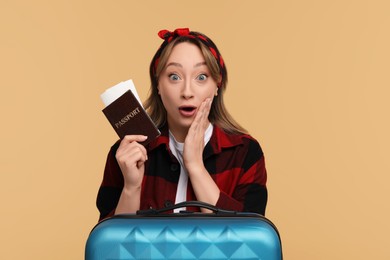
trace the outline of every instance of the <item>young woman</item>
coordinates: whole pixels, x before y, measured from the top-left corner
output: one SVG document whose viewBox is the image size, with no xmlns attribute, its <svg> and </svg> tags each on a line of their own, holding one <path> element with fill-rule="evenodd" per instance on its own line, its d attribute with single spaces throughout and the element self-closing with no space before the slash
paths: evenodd
<svg viewBox="0 0 390 260">
<path fill-rule="evenodd" d="M 224 209 L 259 213 L 264 215 L 267 202 L 266 180 L 267 176 L 263 153 L 259 143 L 246 132 L 228 113 L 223 102 L 223 96 L 227 83 L 227 70 L 219 51 L 211 39 L 203 34 L 184 28 L 171 32 L 166 30 L 160 31 L 159 35 L 164 41 L 151 61 L 150 67 L 151 89 L 144 106 L 155 123 L 160 129 L 162 135 L 145 146 L 139 144 L 148 138 L 141 135 L 130 135 L 117 142 L 111 149 L 108 155 L 102 183 L 97 198 L 97 205 L 100 212 L 100 220 L 112 215 L 122 213 L 133 213 L 140 209 L 161 208 L 183 201 L 196 200 L 208 203 Z M 187 210 L 200 211 L 196 207 Z"/>
</svg>

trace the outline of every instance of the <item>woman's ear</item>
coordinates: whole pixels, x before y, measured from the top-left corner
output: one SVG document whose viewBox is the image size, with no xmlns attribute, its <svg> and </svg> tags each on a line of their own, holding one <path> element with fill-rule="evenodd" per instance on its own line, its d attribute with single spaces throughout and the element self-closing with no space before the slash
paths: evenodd
<svg viewBox="0 0 390 260">
<path fill-rule="evenodd" d="M 220 88 L 217 87 L 215 92 L 215 96 L 218 96 L 218 89 Z"/>
</svg>

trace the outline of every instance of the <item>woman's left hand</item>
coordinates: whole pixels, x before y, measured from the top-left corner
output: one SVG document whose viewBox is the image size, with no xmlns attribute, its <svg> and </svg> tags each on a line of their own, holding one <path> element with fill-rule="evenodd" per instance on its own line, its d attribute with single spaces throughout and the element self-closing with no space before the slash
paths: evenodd
<svg viewBox="0 0 390 260">
<path fill-rule="evenodd" d="M 202 167 L 204 168 L 203 160 L 202 156 L 204 147 L 204 135 L 206 130 L 209 125 L 208 115 L 210 111 L 212 100 L 211 98 L 207 98 L 201 105 L 197 112 L 196 116 L 189 129 L 186 137 L 184 143 L 184 148 L 183 155 L 184 163 L 189 173 L 190 173 L 194 170 L 198 170 Z"/>
</svg>

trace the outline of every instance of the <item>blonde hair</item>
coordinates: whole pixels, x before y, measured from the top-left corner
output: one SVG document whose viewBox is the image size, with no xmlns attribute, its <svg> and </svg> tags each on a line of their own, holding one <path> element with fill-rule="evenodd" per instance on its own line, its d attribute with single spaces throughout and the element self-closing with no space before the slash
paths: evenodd
<svg viewBox="0 0 390 260">
<path fill-rule="evenodd" d="M 163 47 L 165 48 L 161 50 L 161 47 L 155 55 L 150 65 L 150 71 L 151 87 L 147 98 L 144 104 L 145 109 L 158 127 L 161 127 L 167 123 L 167 113 L 160 96 L 158 92 L 158 80 L 167 63 L 168 59 L 176 45 L 183 42 L 188 42 L 197 46 L 201 51 L 205 59 L 206 64 L 211 74 L 211 77 L 218 83 L 218 95 L 214 97 L 209 116 L 209 120 L 212 124 L 216 125 L 228 133 L 237 134 L 244 134 L 248 132 L 236 122 L 226 109 L 223 99 L 224 93 L 226 91 L 227 81 L 227 71 L 225 65 L 222 72 L 215 57 L 208 47 L 203 44 L 202 41 L 197 38 L 184 37 L 182 36 L 174 39 Z M 198 34 L 204 37 L 207 37 L 202 34 L 193 32 L 196 36 Z M 159 63 L 155 69 L 156 59 Z"/>
</svg>

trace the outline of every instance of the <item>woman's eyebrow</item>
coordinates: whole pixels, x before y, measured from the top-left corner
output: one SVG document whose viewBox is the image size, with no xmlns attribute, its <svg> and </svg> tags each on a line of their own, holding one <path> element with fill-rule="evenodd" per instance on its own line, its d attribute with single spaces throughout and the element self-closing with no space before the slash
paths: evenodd
<svg viewBox="0 0 390 260">
<path fill-rule="evenodd" d="M 166 68 L 170 66 L 174 66 L 178 67 L 183 68 L 182 64 L 175 62 L 171 62 L 167 64 L 166 67 Z M 195 67 L 193 68 L 198 67 L 202 66 L 207 65 L 205 61 L 201 61 L 203 62 L 196 63 L 194 66 Z"/>
<path fill-rule="evenodd" d="M 199 67 L 205 65 L 207 65 L 205 61 L 201 62 L 200 62 L 194 65 L 196 66 L 193 67 Z"/>
<path fill-rule="evenodd" d="M 171 62 L 167 64 L 166 67 L 172 66 L 181 67 L 182 69 L 183 66 L 179 63 L 175 62 Z"/>
</svg>

